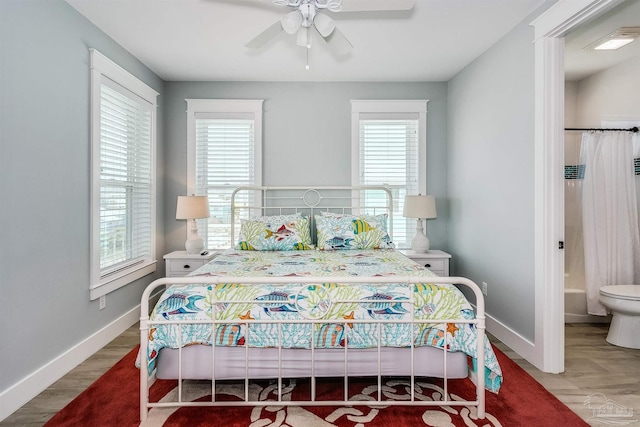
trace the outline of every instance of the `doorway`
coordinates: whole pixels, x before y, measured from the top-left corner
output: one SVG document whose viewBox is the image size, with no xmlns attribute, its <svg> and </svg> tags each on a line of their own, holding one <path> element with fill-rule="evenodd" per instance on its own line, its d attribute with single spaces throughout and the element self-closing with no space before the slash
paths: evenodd
<svg viewBox="0 0 640 427">
<path fill-rule="evenodd" d="M 632 28 L 640 25 L 640 2 L 626 2 L 622 3 L 584 24 L 572 29 L 564 38 L 564 65 L 565 79 L 564 102 L 564 128 L 629 128 L 637 125 L 640 114 L 640 102 L 634 88 L 640 89 L 640 51 L 640 41 L 635 41 L 625 46 L 610 50 L 593 49 L 598 41 L 605 41 L 608 35 L 614 34 L 621 29 Z M 591 310 L 587 309 L 587 300 L 584 253 L 582 213 L 582 186 L 584 174 L 584 160 L 581 155 L 583 133 L 579 131 L 565 131 L 564 136 L 564 210 L 565 246 L 564 303 L 566 323 L 606 323 L 610 321 L 609 316 L 592 316 L 589 311 L 594 312 L 592 294 L 590 298 Z"/>
<path fill-rule="evenodd" d="M 534 158 L 535 206 L 535 347 L 532 363 L 544 372 L 559 373 L 564 371 L 564 255 L 561 243 L 564 239 L 564 175 L 563 171 L 564 155 L 564 37 L 572 30 L 606 12 L 622 1 L 615 0 L 560 0 L 530 24 L 535 28 L 535 88 L 536 92 L 535 109 L 536 113 Z"/>
</svg>

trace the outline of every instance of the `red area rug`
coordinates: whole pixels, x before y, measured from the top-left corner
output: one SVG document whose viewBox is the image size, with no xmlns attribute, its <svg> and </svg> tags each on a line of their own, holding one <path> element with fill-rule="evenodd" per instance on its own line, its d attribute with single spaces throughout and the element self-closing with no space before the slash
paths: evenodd
<svg viewBox="0 0 640 427">
<path fill-rule="evenodd" d="M 155 409 L 149 413 L 149 418 L 142 426 L 146 427 L 197 426 L 213 426 L 238 427 L 242 426 L 341 427 L 365 427 L 392 426 L 396 427 L 437 426 L 447 427 L 460 426 L 544 427 L 571 426 L 589 426 L 504 354 L 495 349 L 504 374 L 504 383 L 499 394 L 486 393 L 486 419 L 477 420 L 475 408 L 459 407 L 415 407 L 403 406 L 371 407 L 366 406 L 346 407 L 289 407 L 275 406 L 255 407 Z M 137 348 L 127 355 L 47 423 L 45 427 L 76 426 L 126 427 L 139 425 L 139 370 L 134 366 Z M 318 380 L 317 399 L 341 398 L 342 382 L 338 380 Z M 217 400 L 236 400 L 243 395 L 243 383 L 218 382 Z M 402 379 L 385 379 L 385 396 L 391 399 L 403 399 L 407 397 L 407 383 Z M 471 399 L 474 395 L 474 385 L 468 380 L 450 381 L 449 390 L 453 398 Z M 151 388 L 151 400 L 156 401 L 173 392 L 176 387 L 176 381 L 157 381 Z M 415 388 L 420 397 L 429 400 L 438 399 L 441 394 L 440 385 L 419 381 Z M 308 380 L 284 381 L 283 387 L 293 400 L 298 395 L 308 396 Z M 350 380 L 350 395 L 363 399 L 375 391 L 370 390 L 371 382 L 366 379 Z M 190 381 L 183 391 L 205 400 L 210 392 L 210 382 Z M 274 398 L 274 385 L 267 382 L 256 382 L 251 385 L 250 391 L 268 399 Z"/>
</svg>

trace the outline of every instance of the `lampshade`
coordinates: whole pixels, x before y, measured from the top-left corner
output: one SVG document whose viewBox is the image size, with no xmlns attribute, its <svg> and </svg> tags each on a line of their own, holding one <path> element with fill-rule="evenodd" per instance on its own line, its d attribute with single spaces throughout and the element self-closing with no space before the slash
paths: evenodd
<svg viewBox="0 0 640 427">
<path fill-rule="evenodd" d="M 210 214 L 209 211 L 209 204 L 207 196 L 197 196 L 193 195 L 191 196 L 178 196 L 176 212 L 176 219 L 187 219 L 208 218 Z"/>
<path fill-rule="evenodd" d="M 403 217 L 414 218 L 432 219 L 437 217 L 435 198 L 431 195 L 407 195 L 405 198 L 403 213 Z"/>
</svg>

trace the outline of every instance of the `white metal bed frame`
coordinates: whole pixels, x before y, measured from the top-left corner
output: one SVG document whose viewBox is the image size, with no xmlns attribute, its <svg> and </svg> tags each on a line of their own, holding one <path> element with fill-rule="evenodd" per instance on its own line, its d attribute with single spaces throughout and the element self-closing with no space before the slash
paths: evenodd
<svg viewBox="0 0 640 427">
<path fill-rule="evenodd" d="M 448 392 L 447 351 L 442 352 L 444 394 L 442 400 L 434 401 L 418 400 L 415 396 L 414 352 L 413 338 L 411 348 L 410 386 L 411 394 L 409 401 L 382 400 L 382 379 L 380 357 L 381 344 L 379 335 L 377 341 L 378 363 L 377 378 L 377 399 L 364 401 L 348 400 L 349 373 L 347 360 L 349 352 L 358 350 L 344 346 L 344 388 L 342 400 L 316 400 L 315 347 L 313 338 L 311 342 L 311 373 L 306 377 L 311 379 L 311 392 L 309 400 L 295 401 L 283 401 L 282 374 L 282 336 L 279 337 L 278 356 L 278 398 L 276 402 L 280 406 L 368 406 L 373 405 L 396 406 L 406 405 L 425 406 L 476 406 L 479 419 L 485 418 L 485 347 L 485 323 L 484 300 L 481 290 L 473 281 L 462 277 L 421 276 L 365 277 L 359 276 L 331 277 L 330 281 L 345 284 L 358 283 L 379 284 L 402 283 L 407 285 L 419 283 L 450 284 L 462 285 L 471 289 L 476 299 L 476 318 L 472 320 L 462 319 L 442 319 L 416 320 L 414 314 L 414 298 L 401 301 L 410 309 L 410 317 L 402 320 L 372 320 L 312 318 L 297 320 L 245 320 L 232 322 L 244 326 L 249 331 L 252 324 L 266 323 L 271 324 L 287 324 L 298 323 L 314 325 L 330 323 L 343 325 L 345 332 L 347 323 L 361 323 L 378 324 L 378 332 L 384 323 L 401 323 L 439 325 L 450 323 L 465 323 L 474 324 L 477 330 L 477 361 L 475 378 L 476 388 L 475 400 L 452 400 Z M 182 347 L 178 347 L 178 387 L 177 400 L 172 402 L 149 402 L 149 388 L 155 377 L 148 375 L 148 357 L 149 329 L 157 325 L 207 324 L 211 327 L 213 337 L 218 325 L 231 323 L 228 319 L 215 319 L 215 310 L 212 310 L 212 318 L 207 320 L 150 320 L 150 299 L 157 288 L 175 284 L 213 284 L 238 283 L 238 277 L 195 277 L 163 278 L 153 281 L 144 291 L 141 299 L 140 338 L 140 416 L 143 421 L 147 418 L 149 409 L 157 407 L 227 406 L 265 406 L 274 402 L 249 399 L 249 354 L 251 350 L 249 345 L 244 346 L 245 358 L 244 399 L 240 401 L 216 401 L 216 380 L 226 379 L 213 377 L 211 381 L 211 400 L 204 402 L 183 401 Z M 303 206 L 295 208 L 287 203 L 281 206 L 263 208 L 255 205 L 242 207 L 243 209 L 256 210 L 262 213 L 274 208 L 281 213 L 293 208 L 297 212 L 301 210 L 316 210 L 352 212 L 357 206 L 320 206 L 325 197 L 320 194 L 320 190 L 331 190 L 366 191 L 370 188 L 383 189 L 389 198 L 387 208 L 390 215 L 392 204 L 391 192 L 384 187 L 320 187 L 303 189 L 299 187 L 245 187 L 234 191 L 258 191 L 263 193 L 261 199 L 262 207 L 275 198 L 263 196 L 265 192 L 272 190 L 278 191 L 301 190 Z M 299 284 L 304 286 L 327 283 L 328 277 L 242 277 L 242 284 Z M 233 301 L 215 300 L 215 291 L 212 304 L 252 304 L 256 301 Z M 214 372 L 216 345 L 211 345 L 211 372 Z M 355 301 L 328 301 L 328 304 L 375 302 L 359 300 Z M 310 193 L 315 198 L 311 204 L 307 198 Z M 237 207 L 231 207 L 235 218 Z M 444 349 L 447 344 L 445 335 Z"/>
</svg>

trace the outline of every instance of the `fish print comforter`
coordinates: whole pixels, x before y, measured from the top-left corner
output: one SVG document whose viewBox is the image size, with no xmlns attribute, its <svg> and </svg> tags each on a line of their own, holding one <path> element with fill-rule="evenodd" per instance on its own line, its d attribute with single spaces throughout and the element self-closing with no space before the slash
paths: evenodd
<svg viewBox="0 0 640 427">
<path fill-rule="evenodd" d="M 194 272 L 190 276 L 230 276 L 239 278 L 237 283 L 214 285 L 173 285 L 164 292 L 151 314 L 151 319 L 192 320 L 210 320 L 213 312 L 216 320 L 229 320 L 228 324 L 220 324 L 213 335 L 211 325 L 153 325 L 149 335 L 149 371 L 153 371 L 158 353 L 164 347 L 177 348 L 181 345 L 200 344 L 227 346 L 277 347 L 283 342 L 287 348 L 337 348 L 360 348 L 377 347 L 379 339 L 382 346 L 409 347 L 413 338 L 414 346 L 446 347 L 449 351 L 462 351 L 475 359 L 477 345 L 475 324 L 430 324 L 368 323 L 348 322 L 355 319 L 376 321 L 411 318 L 409 299 L 412 293 L 415 299 L 414 314 L 416 320 L 443 319 L 473 319 L 474 311 L 464 296 L 454 285 L 421 283 L 416 285 L 398 284 L 340 284 L 339 276 L 386 276 L 435 275 L 394 250 L 304 251 L 252 251 L 228 250 Z M 257 277 L 309 276 L 327 276 L 327 282 L 320 285 L 284 284 L 242 285 L 242 277 Z M 485 338 L 485 381 L 488 389 L 497 393 L 502 381 L 502 373 L 489 341 Z M 250 324 L 248 333 L 246 324 L 252 320 L 329 319 L 325 324 Z M 244 301 L 235 304 L 227 301 Z M 332 323 L 331 318 L 341 323 Z"/>
</svg>

